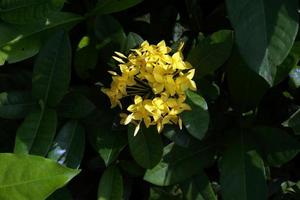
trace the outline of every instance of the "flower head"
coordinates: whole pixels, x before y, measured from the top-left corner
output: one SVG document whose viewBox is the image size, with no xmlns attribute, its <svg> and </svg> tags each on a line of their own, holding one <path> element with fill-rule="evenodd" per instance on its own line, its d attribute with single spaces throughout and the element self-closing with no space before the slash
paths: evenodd
<svg viewBox="0 0 300 200">
<path fill-rule="evenodd" d="M 142 122 L 148 127 L 156 124 L 158 132 L 161 132 L 165 124 L 179 124 L 179 127 L 182 128 L 182 121 L 179 114 L 186 110 L 191 110 L 190 106 L 185 103 L 186 96 L 185 91 L 189 89 L 196 91 L 196 85 L 193 79 L 195 72 L 190 63 L 184 61 L 182 50 L 183 45 L 181 45 L 177 52 L 170 56 L 171 48 L 167 46 L 163 40 L 156 45 L 151 45 L 145 40 L 139 48 L 131 50 L 130 54 L 126 56 L 119 52 L 115 52 L 116 55 L 112 57 L 119 63 L 119 73 L 111 71 L 108 72 L 112 75 L 112 82 L 110 88 L 102 88 L 102 90 L 110 99 L 112 109 L 118 105 L 122 108 L 121 100 L 127 98 L 131 98 L 132 103 L 127 108 L 126 113 L 121 113 L 121 124 L 126 125 L 130 123 L 136 124 L 135 135 L 137 132 Z"/>
</svg>

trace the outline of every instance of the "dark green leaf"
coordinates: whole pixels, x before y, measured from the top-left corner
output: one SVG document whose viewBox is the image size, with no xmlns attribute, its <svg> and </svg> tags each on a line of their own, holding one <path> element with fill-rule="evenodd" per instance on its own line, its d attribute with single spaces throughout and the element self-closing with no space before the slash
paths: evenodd
<svg viewBox="0 0 300 200">
<path fill-rule="evenodd" d="M 49 152 L 47 157 L 56 161 L 61 164 L 71 168 L 79 168 L 80 166 L 84 151 L 85 147 L 85 132 L 84 128 L 80 125 L 78 121 L 68 121 L 62 128 L 59 132 L 54 141 L 51 149 Z"/>
<path fill-rule="evenodd" d="M 37 103 L 33 101 L 31 94 L 31 92 L 25 91 L 13 91 L 11 92 L 6 92 L 0 93 L 0 117 L 9 119 L 13 119 L 24 118 L 28 113 L 34 109 L 37 104 Z"/>
<path fill-rule="evenodd" d="M 231 99 L 235 107 L 239 110 L 243 112 L 250 110 L 257 106 L 265 93 L 269 87 L 266 81 L 254 72 L 248 68 L 241 57 L 235 52 L 228 63 L 227 74 L 227 81 L 229 89 Z"/>
<path fill-rule="evenodd" d="M 55 13 L 49 17 L 49 23 L 34 24 L 24 25 L 16 25 L 1 23 L 0 21 L 0 65 L 3 65 L 7 60 L 9 64 L 10 63 L 18 62 L 33 56 L 38 52 L 45 38 L 46 38 L 58 29 L 62 29 L 62 28 L 67 30 L 82 20 L 82 17 L 71 13 L 57 12 L 59 13 Z"/>
<path fill-rule="evenodd" d="M 151 127 L 147 128 L 143 126 L 141 126 L 141 127 L 137 134 L 134 137 L 135 127 L 136 126 L 130 125 L 128 128 L 128 138 L 129 146 L 131 154 L 137 163 L 144 168 L 150 169 L 154 167 L 160 160 L 163 152 L 163 146 L 162 142 L 161 137 L 155 128 Z"/>
<path fill-rule="evenodd" d="M 257 137 L 256 141 L 260 146 L 268 162 L 268 164 L 272 166 L 281 165 L 289 161 L 295 157 L 300 151 L 300 143 L 294 138 L 282 130 L 280 129 L 269 127 L 257 127 L 252 130 L 256 133 Z"/>
<path fill-rule="evenodd" d="M 98 193 L 98 200 L 121 200 L 123 195 L 123 179 L 121 174 L 119 170 L 116 166 L 111 166 L 105 170 L 102 176 L 99 184 Z"/>
<path fill-rule="evenodd" d="M 195 48 L 192 49 L 188 55 L 187 61 L 188 61 L 197 69 L 195 77 L 197 79 L 206 75 L 212 73 L 222 65 L 223 65 L 230 55 L 233 43 L 233 35 L 232 31 L 226 30 L 221 30 L 211 35 L 210 37 L 203 40 L 198 43 Z"/>
<path fill-rule="evenodd" d="M 60 189 L 55 191 L 51 196 L 46 199 L 48 200 L 73 200 L 72 196 L 71 195 L 71 194 L 66 187 L 64 187 Z"/>
<path fill-rule="evenodd" d="M 182 198 L 180 196 L 180 191 L 178 187 L 176 186 L 172 187 L 172 186 L 168 187 L 151 187 L 150 190 L 150 195 L 148 199 L 149 200 L 181 200 Z M 177 195 L 176 193 L 176 190 L 179 191 Z"/>
<path fill-rule="evenodd" d="M 290 116 L 288 120 L 284 122 L 284 125 L 292 128 L 294 132 L 296 135 L 300 135 L 300 109 L 299 109 L 291 116 Z"/>
<path fill-rule="evenodd" d="M 48 15 L 52 12 L 57 11 L 61 9 L 65 1 L 66 0 L 2 0 L 0 3 L 0 18 L 5 21 L 9 23 L 18 24 L 29 24 L 39 22 L 45 22 L 47 19 Z"/>
<path fill-rule="evenodd" d="M 72 92 L 74 93 L 68 93 L 63 99 L 58 106 L 58 112 L 59 116 L 66 118 L 77 119 L 86 117 L 89 114 L 95 109 L 95 105 L 88 99 L 84 96 L 79 93 L 78 93 Z"/>
<path fill-rule="evenodd" d="M 181 184 L 183 192 L 185 199 L 190 200 L 217 200 L 217 197 L 214 192 L 210 182 L 207 176 L 204 172 L 200 172 L 197 176 L 193 177 L 182 184 Z"/>
<path fill-rule="evenodd" d="M 108 14 L 121 11 L 127 9 L 136 5 L 142 2 L 144 0 L 101 0 L 103 1 L 98 1 L 98 3 L 96 6 L 96 7 L 93 12 L 95 13 L 104 14 Z"/>
<path fill-rule="evenodd" d="M 267 191 L 264 168 L 264 164 L 262 159 L 254 149 L 250 148 L 249 139 L 245 137 L 250 133 L 243 130 L 239 131 L 234 131 L 235 139 L 229 144 L 228 149 L 224 153 L 219 166 L 220 168 L 221 177 L 220 179 L 222 191 L 222 196 L 224 200 L 263 200 L 267 199 Z"/>
<path fill-rule="evenodd" d="M 300 86 L 300 66 L 296 66 L 290 71 L 289 75 L 292 82 L 296 88 L 299 88 Z"/>
<path fill-rule="evenodd" d="M 144 175 L 145 171 L 145 170 L 146 169 L 142 168 L 133 161 L 120 160 L 119 164 L 122 170 L 126 171 L 128 174 L 134 177 L 139 177 Z"/>
<path fill-rule="evenodd" d="M 166 126 L 163 131 L 164 136 L 165 136 L 172 141 L 177 145 L 183 147 L 188 147 L 192 139 L 188 132 L 184 129 L 181 130 L 177 128 L 179 127 L 175 127 L 173 125 L 167 126 Z"/>
<path fill-rule="evenodd" d="M 24 121 L 18 129 L 15 143 L 15 147 L 14 151 L 15 153 L 28 154 L 26 153 L 38 155 L 42 156 L 46 155 L 52 144 L 56 131 L 57 122 L 57 118 L 56 111 L 51 109 L 45 108 L 41 110 L 35 110 L 28 114 Z"/>
<path fill-rule="evenodd" d="M 200 140 L 203 139 L 208 129 L 209 123 L 209 117 L 208 108 L 205 99 L 196 93 L 191 91 L 187 91 L 187 101 L 186 101 L 190 106 L 192 110 L 190 111 L 185 111 L 182 113 L 182 117 L 183 123 L 190 134 L 196 138 Z"/>
<path fill-rule="evenodd" d="M 125 41 L 124 41 L 122 45 L 121 52 L 124 52 L 125 54 L 129 53 L 130 49 L 136 48 L 136 47 L 140 46 L 140 44 L 144 41 L 142 37 L 139 35 L 135 33 L 131 32 L 127 35 L 127 37 Z"/>
<path fill-rule="evenodd" d="M 44 103 L 50 106 L 56 106 L 61 100 L 67 91 L 69 85 L 71 73 L 71 48 L 69 39 L 66 33 L 60 31 L 56 33 L 50 38 L 42 49 L 36 61 L 34 68 L 32 81 L 33 85 L 32 91 L 35 98 L 44 101 Z"/>
<path fill-rule="evenodd" d="M 182 181 L 193 176 L 209 165 L 210 165 L 213 160 L 214 152 L 212 145 L 199 143 L 195 143 L 188 148 L 185 148 L 174 145 L 174 143 L 172 143 L 167 146 L 164 149 L 162 160 L 153 168 L 146 171 L 144 178 L 144 180 L 156 185 L 163 186 L 171 185 Z"/>
<path fill-rule="evenodd" d="M 297 10 L 299 1 L 295 0 L 284 1 L 286 0 L 254 0 L 256 1 L 248 0 L 227 0 L 227 5 L 229 17 L 230 20 L 236 33 L 236 40 L 241 54 L 251 69 L 261 76 L 271 85 L 273 84 L 276 72 L 276 67 L 281 64 L 288 54 L 288 53 L 292 47 L 294 41 L 298 30 L 298 14 Z"/>
<path fill-rule="evenodd" d="M 0 200 L 23 200 L 27 199 L 34 200 L 40 200 L 45 199 L 52 193 L 57 189 L 62 187 L 68 182 L 75 176 L 79 173 L 79 170 L 70 169 L 62 166 L 51 160 L 36 156 L 27 155 L 5 154 L 0 154 L 0 176 L 2 177 L 0 181 Z"/>
</svg>

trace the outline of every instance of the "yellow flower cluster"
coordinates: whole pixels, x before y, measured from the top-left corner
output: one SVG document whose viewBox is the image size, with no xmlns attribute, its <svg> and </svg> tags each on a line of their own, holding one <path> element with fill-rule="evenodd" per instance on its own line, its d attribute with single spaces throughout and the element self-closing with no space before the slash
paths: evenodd
<svg viewBox="0 0 300 200">
<path fill-rule="evenodd" d="M 116 56 L 112 57 L 119 62 L 120 74 L 109 70 L 113 80 L 110 88 L 103 88 L 102 90 L 110 99 L 112 108 L 118 105 L 122 108 L 122 104 L 120 100 L 127 97 L 134 96 L 134 102 L 127 108 L 128 114 L 121 113 L 121 124 L 126 125 L 130 123 L 136 124 L 135 134 L 137 133 L 143 121 L 147 128 L 151 125 L 157 125 L 157 129 L 160 134 L 165 124 L 178 124 L 182 129 L 182 121 L 179 116 L 181 112 L 191 109 L 189 105 L 185 103 L 186 96 L 185 91 L 189 89 L 195 91 L 197 86 L 193 80 L 195 71 L 189 63 L 183 60 L 182 50 L 183 44 L 181 44 L 177 52 L 170 56 L 171 49 L 162 41 L 155 45 L 151 45 L 145 40 L 138 49 L 132 49 L 128 57 L 119 52 L 115 52 Z"/>
</svg>

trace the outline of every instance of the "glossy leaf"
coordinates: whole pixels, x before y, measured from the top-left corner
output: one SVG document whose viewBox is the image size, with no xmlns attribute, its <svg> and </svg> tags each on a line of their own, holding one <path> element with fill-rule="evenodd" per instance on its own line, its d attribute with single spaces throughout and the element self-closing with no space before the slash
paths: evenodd
<svg viewBox="0 0 300 200">
<path fill-rule="evenodd" d="M 0 176 L 2 177 L 0 181 L 0 200 L 12 200 L 10 199 L 18 200 L 30 199 L 31 200 L 40 200 L 45 199 L 52 193 L 57 189 L 62 187 L 68 182 L 75 176 L 79 173 L 79 170 L 75 170 L 64 167 L 51 160 L 36 156 L 28 155 L 4 154 L 0 154 Z"/>
<path fill-rule="evenodd" d="M 200 172 L 198 175 L 189 179 L 182 184 L 181 185 L 185 199 L 202 200 L 217 200 L 217 197 L 213 190 L 212 186 L 207 176 L 204 172 Z"/>
<path fill-rule="evenodd" d="M 31 57 L 37 54 L 45 38 L 46 38 L 54 32 L 59 29 L 63 29 L 68 30 L 83 19 L 81 16 L 70 13 L 59 12 L 49 16 L 49 23 L 34 24 L 24 25 L 16 25 L 10 24 L 0 23 L 0 65 L 3 65 L 6 61 L 9 63 L 13 63 L 18 62 Z"/>
<path fill-rule="evenodd" d="M 9 23 L 18 24 L 27 24 L 46 21 L 46 19 L 51 12 L 57 11 L 61 9 L 65 1 L 66 0 L 2 0 L 0 3 L 0 18 L 4 21 Z"/>
<path fill-rule="evenodd" d="M 69 121 L 64 125 L 58 133 L 53 143 L 50 151 L 49 152 L 47 157 L 54 160 L 60 164 L 64 165 L 71 168 L 79 168 L 83 157 L 85 146 L 85 131 L 84 127 L 80 125 L 78 121 Z"/>
<path fill-rule="evenodd" d="M 200 140 L 203 139 L 208 129 L 209 123 L 209 116 L 207 104 L 204 98 L 199 95 L 196 93 L 191 91 L 187 91 L 187 100 L 186 102 L 190 105 L 191 109 L 191 111 L 184 111 L 182 114 L 182 120 L 184 125 L 190 134 L 196 138 Z"/>
<path fill-rule="evenodd" d="M 43 100 L 46 105 L 52 106 L 56 106 L 61 100 L 66 93 L 69 85 L 71 73 L 71 48 L 69 39 L 65 32 L 57 32 L 50 38 L 42 49 L 36 61 L 34 68 L 32 81 L 33 85 L 32 91 L 35 98 L 39 100 Z"/>
<path fill-rule="evenodd" d="M 110 112 L 98 113 L 96 111 L 92 117 L 88 119 L 85 123 L 86 130 L 89 132 L 89 139 L 94 149 L 98 152 L 105 163 L 107 167 L 114 162 L 118 158 L 119 154 L 127 144 L 127 140 L 126 133 L 120 131 L 112 130 L 113 124 L 112 125 L 113 118 Z"/>
<path fill-rule="evenodd" d="M 267 199 L 267 190 L 265 176 L 264 165 L 263 161 L 257 152 L 252 148 L 248 138 L 246 138 L 246 135 L 251 133 L 242 130 L 240 131 L 235 131 L 234 133 L 236 138 L 230 143 L 227 149 L 224 153 L 219 165 L 221 176 L 220 181 L 222 189 L 222 199 L 227 200 L 253 200 L 251 199 L 259 200 L 263 200 Z"/>
<path fill-rule="evenodd" d="M 104 14 L 108 14 L 118 12 L 127 9 L 136 5 L 142 2 L 144 0 L 101 0 L 103 1 L 98 1 L 98 3 L 94 11 L 95 13 Z"/>
<path fill-rule="evenodd" d="M 187 59 L 196 69 L 196 73 L 195 78 L 197 79 L 206 75 L 212 73 L 217 69 L 223 65 L 230 55 L 233 43 L 233 32 L 228 30 L 222 30 L 213 34 L 209 37 L 202 40 L 189 52 Z"/>
<path fill-rule="evenodd" d="M 300 143 L 294 138 L 284 131 L 280 129 L 269 127 L 256 127 L 253 131 L 255 132 L 257 136 L 257 140 L 256 141 L 262 150 L 267 160 L 269 165 L 273 166 L 280 165 L 284 164 L 294 158 L 300 151 Z"/>
<path fill-rule="evenodd" d="M 56 132 L 57 120 L 57 115 L 55 110 L 45 108 L 41 110 L 35 110 L 28 114 L 24 121 L 18 129 L 17 132 L 14 152 L 20 154 L 33 154 L 38 155 L 45 156 L 50 148 L 54 138 Z"/>
<path fill-rule="evenodd" d="M 281 64 L 288 54 L 288 53 L 292 47 L 294 41 L 298 30 L 298 15 L 297 11 L 298 5 L 298 0 L 291 0 L 287 1 L 283 0 L 257 0 L 253 1 L 249 0 L 227 0 L 227 8 L 230 20 L 236 33 L 236 41 L 241 54 L 251 69 L 261 76 L 271 85 L 273 84 L 275 77 L 277 66 Z"/>
<path fill-rule="evenodd" d="M 119 170 L 116 166 L 111 166 L 105 170 L 102 176 L 99 184 L 98 193 L 98 200 L 121 200 L 123 195 L 123 179 L 121 174 Z"/>
<path fill-rule="evenodd" d="M 32 92 L 24 91 L 14 91 L 10 92 L 6 92 L 0 93 L 0 117 L 9 119 L 13 119 L 24 118 L 28 113 L 34 109 L 37 104 L 32 98 L 31 93 Z"/>
<path fill-rule="evenodd" d="M 129 146 L 131 154 L 136 162 L 141 166 L 144 168 L 150 169 L 154 167 L 160 160 L 163 152 L 163 145 L 160 136 L 155 128 L 151 127 L 147 128 L 143 126 L 141 126 L 141 127 L 137 134 L 134 137 L 135 127 L 136 126 L 130 125 L 128 128 L 128 138 Z"/>
<path fill-rule="evenodd" d="M 144 176 L 144 180 L 156 185 L 163 186 L 171 185 L 182 181 L 195 175 L 205 167 L 211 164 L 213 160 L 214 150 L 210 144 L 195 143 L 188 148 L 185 148 L 174 145 L 174 143 L 172 143 L 167 146 L 164 149 L 162 160 L 153 168 L 147 170 Z"/>
<path fill-rule="evenodd" d="M 94 104 L 88 99 L 84 96 L 79 93 L 78 93 L 72 92 L 74 93 L 68 93 L 63 99 L 58 106 L 58 112 L 59 116 L 66 118 L 77 119 L 86 117 L 89 114 L 96 108 Z"/>
</svg>

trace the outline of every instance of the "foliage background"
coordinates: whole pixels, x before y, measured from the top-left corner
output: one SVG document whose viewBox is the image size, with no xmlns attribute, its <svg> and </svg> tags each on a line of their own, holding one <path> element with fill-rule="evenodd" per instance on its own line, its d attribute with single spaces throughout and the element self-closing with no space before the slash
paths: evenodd
<svg viewBox="0 0 300 200">
<path fill-rule="evenodd" d="M 0 5 L 0 65 L 0 136 L 0 200 L 81 199 L 151 199 L 224 200 L 299 199 L 300 175 L 299 171 L 300 97 L 300 68 L 298 64 L 300 58 L 298 6 L 298 0 L 188 0 L 182 1 L 160 0 L 68 0 L 1 0 Z M 107 70 L 116 69 L 116 64 L 111 58 L 114 51 L 128 53 L 130 49 L 138 46 L 144 39 L 154 44 L 164 39 L 174 50 L 182 40 L 186 44 L 183 55 L 196 69 L 197 92 L 187 95 L 194 110 L 183 115 L 185 128 L 181 131 L 176 126 L 168 126 L 160 136 L 152 129 L 143 128 L 135 138 L 131 127 L 119 126 L 118 109 L 111 110 L 108 98 L 99 90 L 103 86 L 109 86 L 111 80 Z"/>
</svg>

